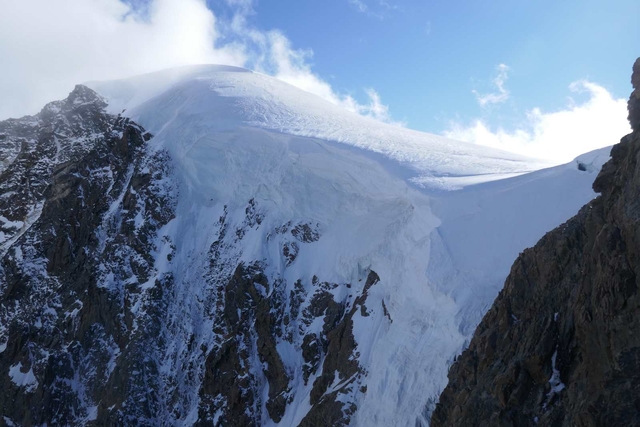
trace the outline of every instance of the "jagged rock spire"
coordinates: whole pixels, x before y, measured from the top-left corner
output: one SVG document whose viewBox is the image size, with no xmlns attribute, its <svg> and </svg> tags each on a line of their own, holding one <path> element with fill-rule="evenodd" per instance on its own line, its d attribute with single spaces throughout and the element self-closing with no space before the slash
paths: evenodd
<svg viewBox="0 0 640 427">
<path fill-rule="evenodd" d="M 633 130 L 636 131 L 640 129 L 640 57 L 635 62 L 633 66 L 633 71 L 631 81 L 631 83 L 634 89 L 630 96 L 628 103 L 628 112 L 629 110 L 628 119 Z"/>
</svg>

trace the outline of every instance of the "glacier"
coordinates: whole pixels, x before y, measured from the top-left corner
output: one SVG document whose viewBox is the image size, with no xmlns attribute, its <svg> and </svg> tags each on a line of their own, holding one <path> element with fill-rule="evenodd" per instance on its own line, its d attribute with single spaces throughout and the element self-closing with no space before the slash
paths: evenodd
<svg viewBox="0 0 640 427">
<path fill-rule="evenodd" d="M 475 328 L 496 297 L 517 255 L 596 196 L 590 185 L 608 156 L 608 148 L 584 154 L 570 163 L 558 166 L 507 152 L 402 128 L 355 114 L 269 76 L 236 67 L 200 64 L 114 81 L 92 82 L 85 84 L 102 96 L 108 113 L 118 117 L 120 139 L 127 119 L 146 129 L 134 151 L 136 159 L 120 167 L 118 180 L 103 154 L 87 176 L 104 183 L 106 206 L 95 231 L 96 248 L 84 248 L 85 255 L 99 260 L 97 287 L 111 296 L 100 300 L 122 306 L 123 325 L 117 326 L 128 338 L 108 336 L 103 325 L 94 333 L 101 348 L 88 350 L 71 383 L 81 405 L 74 422 L 83 425 L 120 410 L 120 423 L 135 417 L 141 425 L 225 424 L 232 398 L 225 394 L 221 371 L 241 392 L 250 395 L 240 413 L 255 424 L 269 426 L 317 425 L 320 405 L 337 405 L 341 426 L 427 425 L 439 395 L 446 384 L 448 367 L 467 344 Z M 86 381 L 111 380 L 119 371 L 136 378 L 143 370 L 144 384 L 131 383 L 129 399 L 108 405 L 93 398 Z M 2 252 L 20 265 L 23 250 L 14 245 L 39 219 L 39 214 L 21 223 L 0 217 L 9 235 L 0 234 Z M 13 364 L 11 378 L 29 375 L 24 393 L 32 393 L 42 376 L 37 353 L 49 357 L 45 349 L 29 350 L 30 366 Z M 79 313 L 87 309 L 79 297 L 64 314 L 78 330 Z M 239 366 L 223 372 L 223 350 L 234 349 Z M 62 164 L 59 146 L 51 148 L 51 169 Z M 119 232 L 126 222 L 136 248 Z M 131 403 L 147 407 L 142 418 Z M 9 167 L 15 156 L 11 150 L 3 167 Z M 272 333 L 265 340 L 264 318 Z M 133 258 L 136 269 L 124 265 Z M 81 368 L 92 374 L 82 379 Z M 328 337 L 340 328 L 340 337 Z M 63 315 L 52 309 L 51 318 Z"/>
<path fill-rule="evenodd" d="M 596 196 L 590 186 L 600 166 L 609 158 L 607 148 L 590 153 L 568 164 L 552 167 L 542 161 L 381 123 L 349 112 L 273 78 L 240 68 L 206 65 L 165 71 L 123 80 L 87 84 L 108 100 L 110 111 L 130 117 L 153 134 L 152 148 L 168 150 L 176 166 L 175 175 L 180 187 L 176 216 L 165 231 L 177 247 L 173 263 L 158 269 L 171 268 L 184 298 L 175 308 L 188 330 L 200 330 L 200 341 L 212 339 L 191 296 L 202 294 L 202 274 L 208 249 L 216 238 L 215 221 L 227 209 L 241 223 L 246 200 L 255 200 L 264 214 L 263 225 L 249 234 L 233 255 L 240 262 L 264 261 L 270 276 L 282 278 L 291 287 L 299 279 L 308 284 L 314 275 L 335 283 L 362 283 L 362 271 L 374 269 L 381 279 L 367 297 L 371 315 L 353 317 L 360 364 L 366 368 L 366 392 L 349 396 L 358 406 L 351 425 L 428 425 L 429 414 L 446 382 L 447 367 L 465 346 L 477 324 L 498 293 L 514 259 L 521 250 L 534 244 L 544 233 L 565 221 L 581 206 Z M 299 381 L 303 359 L 291 346 L 280 344 L 277 350 L 298 383 L 292 400 L 279 424 L 263 416 L 263 425 L 297 425 L 308 411 L 311 382 L 306 386 Z M 322 237 L 301 249 L 294 263 L 282 262 L 281 242 L 266 233 L 287 222 L 317 223 Z M 339 287 L 333 291 L 337 300 L 348 298 L 353 289 Z M 577 169 L 577 161 L 594 165 L 589 172 Z"/>
</svg>

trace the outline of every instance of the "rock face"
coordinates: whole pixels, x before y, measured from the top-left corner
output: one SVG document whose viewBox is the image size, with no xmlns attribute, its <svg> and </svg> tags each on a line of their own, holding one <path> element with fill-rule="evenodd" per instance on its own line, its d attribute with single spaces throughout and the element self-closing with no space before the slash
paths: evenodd
<svg viewBox="0 0 640 427">
<path fill-rule="evenodd" d="M 431 421 L 431 426 L 623 426 L 640 425 L 640 186 L 640 130 L 638 126 L 638 83 L 640 63 L 639 59 L 634 66 L 634 92 L 629 103 L 629 115 L 634 131 L 611 150 L 611 159 L 603 168 L 593 186 L 601 195 L 582 208 L 576 216 L 541 239 L 535 247 L 525 250 L 516 261 L 501 293 L 478 327 L 470 345 L 450 368 L 448 385 L 442 394 Z"/>
<path fill-rule="evenodd" d="M 280 421 L 293 399 L 294 372 L 286 368 L 282 358 L 297 353 L 304 362 L 300 378 L 310 389 L 310 408 L 296 423 L 303 426 L 348 425 L 356 397 L 365 392 L 360 383 L 365 373 L 359 362 L 353 331 L 353 316 L 368 316 L 367 293 L 380 279 L 374 271 L 365 270 L 357 284 L 324 282 L 317 277 L 299 279 L 288 289 L 285 280 L 268 273 L 263 260 L 241 260 L 242 248 L 249 233 L 263 226 L 263 210 L 253 198 L 235 213 L 225 209 L 217 224 L 217 238 L 210 246 L 199 296 L 177 291 L 170 267 L 175 256 L 175 244 L 166 232 L 175 216 L 177 189 L 169 155 L 153 144 L 153 136 L 131 120 L 105 113 L 106 101 L 86 86 L 77 86 L 67 99 L 48 104 L 38 115 L 0 122 L 0 373 L 0 425 L 203 425 L 248 426 Z M 321 239 L 319 224 L 286 222 L 269 231 L 268 237 L 281 243 L 281 262 L 290 266 L 305 247 Z"/>
<path fill-rule="evenodd" d="M 152 137 L 132 121 L 104 113 L 105 102 L 91 90 L 78 85 L 66 100 L 50 103 L 36 116 L 0 122 L 0 134 L 5 145 L 17 147 L 0 175 L 0 249 L 0 370 L 10 375 L 0 375 L 0 411 L 5 421 L 25 425 L 77 425 L 94 419 L 107 425 L 129 417 L 151 417 L 155 410 L 152 399 L 145 405 L 126 406 L 146 398 L 152 391 L 137 375 L 146 376 L 148 355 L 160 350 L 154 342 L 163 289 L 170 287 L 172 277 L 158 276 L 150 255 L 156 246 L 154 241 L 158 230 L 172 218 L 173 187 L 164 179 L 169 167 L 164 152 L 147 152 L 147 142 Z M 157 290 L 141 299 L 139 287 L 147 281 L 155 282 Z M 118 289 L 110 288 L 114 278 L 128 278 L 127 285 Z M 135 310 L 145 310 L 145 318 L 136 317 Z"/>
<path fill-rule="evenodd" d="M 635 62 L 633 66 L 633 72 L 631 82 L 632 86 L 634 89 L 632 93 L 628 102 L 628 109 L 629 113 L 628 118 L 630 123 L 633 130 L 636 131 L 640 128 L 640 57 Z"/>
</svg>

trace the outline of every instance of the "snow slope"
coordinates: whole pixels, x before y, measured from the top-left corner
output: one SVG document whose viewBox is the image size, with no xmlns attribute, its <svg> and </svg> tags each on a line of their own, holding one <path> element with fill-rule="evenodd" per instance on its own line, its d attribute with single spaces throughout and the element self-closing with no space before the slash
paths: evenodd
<svg viewBox="0 0 640 427">
<path fill-rule="evenodd" d="M 157 258 L 158 275 L 170 270 L 176 279 L 177 294 L 182 296 L 168 316 L 181 320 L 174 347 L 184 347 L 178 337 L 194 333 L 201 344 L 217 339 L 198 300 L 206 299 L 208 250 L 220 237 L 217 219 L 226 214 L 232 224 L 242 224 L 248 200 L 255 200 L 261 215 L 260 227 L 249 228 L 238 246 L 228 246 L 224 255 L 230 263 L 264 261 L 269 277 L 283 280 L 289 292 L 298 279 L 308 288 L 314 275 L 327 282 L 355 284 L 353 288 L 342 286 L 331 291 L 337 301 L 347 301 L 362 290 L 364 273 L 371 268 L 382 278 L 370 291 L 367 301 L 370 316 L 354 315 L 354 328 L 360 366 L 364 366 L 366 391 L 342 397 L 358 406 L 351 425 L 426 425 L 438 395 L 445 385 L 448 366 L 465 345 L 485 310 L 490 306 L 519 251 L 534 244 L 545 232 L 565 221 L 594 196 L 590 186 L 607 154 L 604 150 L 586 155 L 581 161 L 591 167 L 578 171 L 577 162 L 546 169 L 543 163 L 517 155 L 380 123 L 347 111 L 268 76 L 233 67 L 197 65 L 118 81 L 87 84 L 109 100 L 111 112 L 123 112 L 155 135 L 150 143 L 153 150 L 167 149 L 173 161 L 179 193 L 176 217 L 162 230 L 176 248 L 171 264 L 161 252 Z M 306 385 L 300 380 L 303 361 L 298 348 L 279 341 L 277 350 L 293 379 L 293 399 L 278 426 L 296 426 L 308 412 L 312 380 Z M 289 222 L 316 224 L 321 238 L 302 246 L 293 263 L 283 261 L 281 237 L 275 237 L 271 231 Z M 193 414 L 187 421 L 197 420 L 197 384 L 186 381 L 181 386 Z M 179 361 L 167 361 L 165 373 L 179 368 Z M 263 409 L 263 425 L 274 424 Z"/>
<path fill-rule="evenodd" d="M 379 161 L 394 168 L 394 173 L 418 184 L 430 187 L 457 188 L 469 183 L 476 183 L 539 169 L 549 164 L 496 149 L 465 143 L 382 123 L 345 110 L 319 98 L 271 77 L 239 68 L 224 66 L 191 66 L 141 76 L 118 82 L 96 82 L 87 84 L 110 101 L 111 112 L 116 113 L 127 110 L 126 115 L 146 124 L 151 133 L 156 133 L 178 117 L 188 115 L 195 119 L 195 115 L 207 116 L 206 120 L 199 118 L 196 123 L 211 131 L 234 130 L 240 126 L 251 126 L 291 135 L 312 137 L 338 142 L 382 156 Z M 189 111 L 175 111 L 185 108 Z"/>
</svg>

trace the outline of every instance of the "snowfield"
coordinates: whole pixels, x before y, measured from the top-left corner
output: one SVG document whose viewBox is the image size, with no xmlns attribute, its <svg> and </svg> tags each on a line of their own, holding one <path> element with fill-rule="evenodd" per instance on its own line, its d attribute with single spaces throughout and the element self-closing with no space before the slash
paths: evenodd
<svg viewBox="0 0 640 427">
<path fill-rule="evenodd" d="M 230 223 L 242 223 L 248 201 L 253 199 L 263 218 L 259 227 L 247 230 L 240 247 L 230 248 L 224 256 L 236 261 L 264 261 L 269 277 L 283 279 L 291 290 L 298 279 L 308 285 L 314 276 L 335 283 L 353 284 L 332 289 L 336 301 L 345 301 L 361 291 L 367 271 L 374 270 L 382 280 L 370 289 L 367 304 L 370 316 L 355 315 L 353 327 L 361 365 L 366 369 L 366 392 L 345 396 L 358 405 L 351 426 L 428 425 L 429 415 L 447 381 L 448 366 L 466 345 L 479 321 L 498 293 L 518 253 L 577 212 L 579 208 L 595 196 L 590 186 L 608 154 L 608 148 L 587 154 L 578 160 L 589 167 L 579 170 L 577 161 L 557 167 L 510 153 L 385 124 L 349 112 L 273 78 L 238 68 L 208 65 L 176 69 L 120 81 L 94 82 L 87 85 L 109 100 L 110 111 L 130 117 L 153 134 L 151 149 L 169 151 L 179 192 L 176 216 L 162 231 L 176 247 L 171 264 L 161 250 L 157 253 L 156 271 L 172 270 L 181 298 L 166 316 L 180 320 L 174 348 L 185 347 L 178 337 L 194 333 L 201 344 L 214 340 L 212 326 L 198 301 L 204 299 L 209 248 L 218 237 L 218 219 L 227 212 Z M 307 414 L 313 377 L 306 386 L 301 380 L 302 356 L 296 346 L 280 341 L 277 350 L 292 378 L 293 398 L 278 426 L 294 426 Z M 293 263 L 283 262 L 281 238 L 269 232 L 288 222 L 316 224 L 320 239 L 303 245 Z M 190 422 L 197 419 L 197 387 L 185 381 L 181 386 L 192 404 Z M 167 360 L 163 373 L 179 370 L 180 362 Z M 275 425 L 264 412 L 263 425 Z"/>
<path fill-rule="evenodd" d="M 459 188 L 468 183 L 476 183 L 537 170 L 550 164 L 495 149 L 462 142 L 386 124 L 347 111 L 317 97 L 271 77 L 239 68 L 224 66 L 191 66 L 141 76 L 118 82 L 94 82 L 87 85 L 110 100 L 110 112 L 119 113 L 126 109 L 125 115 L 146 124 L 148 130 L 155 134 L 179 120 L 192 120 L 190 124 L 199 127 L 201 132 L 235 131 L 238 127 L 249 126 L 290 135 L 310 137 L 339 143 L 380 155 L 376 160 L 392 169 L 394 174 L 423 186 L 448 189 Z M 188 144 L 181 149 L 189 149 Z"/>
</svg>

